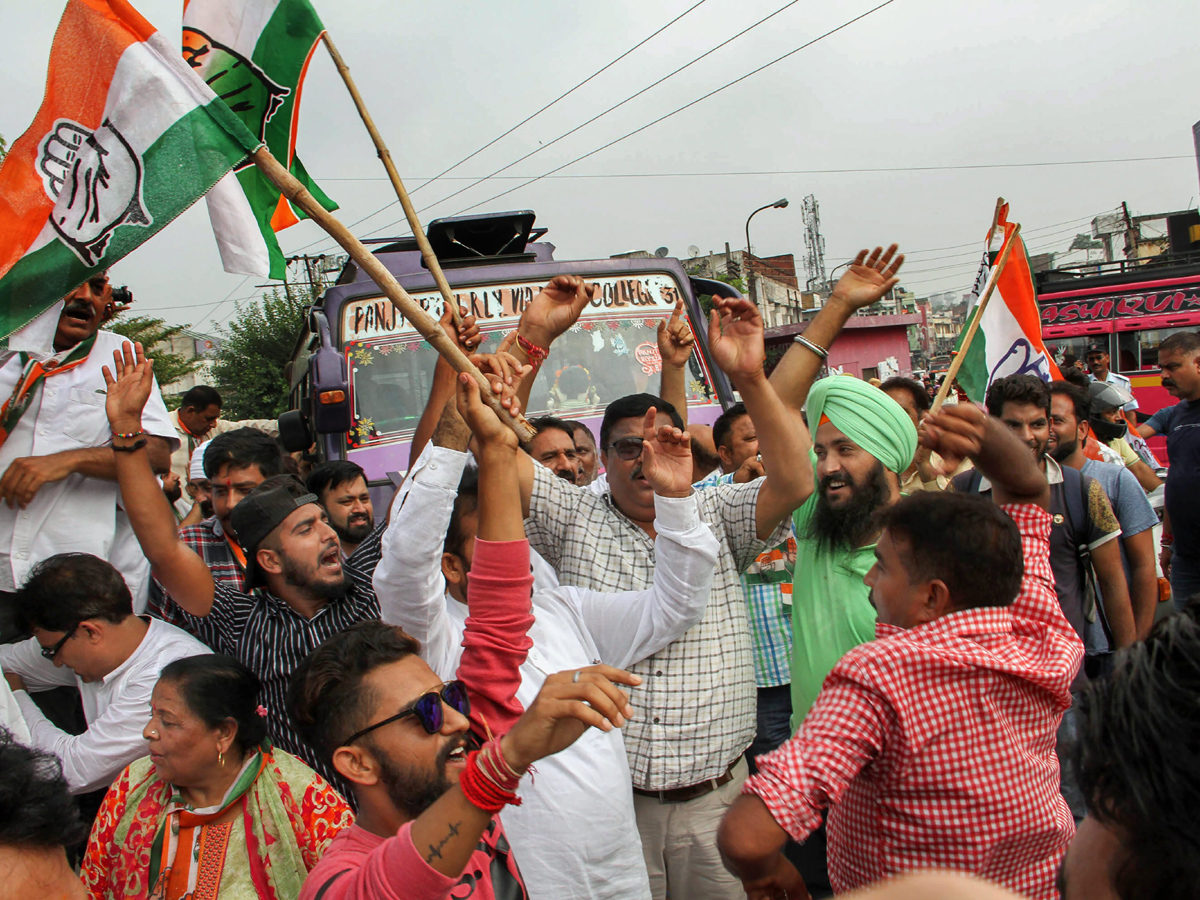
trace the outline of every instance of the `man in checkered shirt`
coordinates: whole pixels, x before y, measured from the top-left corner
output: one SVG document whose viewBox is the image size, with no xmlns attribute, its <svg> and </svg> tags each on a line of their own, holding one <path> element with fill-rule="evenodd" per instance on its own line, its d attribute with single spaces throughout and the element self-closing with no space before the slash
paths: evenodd
<svg viewBox="0 0 1200 900">
<path fill-rule="evenodd" d="M 791 512 L 812 490 L 812 469 L 801 450 L 810 443 L 801 418 L 785 408 L 764 375 L 763 321 L 749 300 L 716 300 L 709 332 L 712 357 L 733 379 L 755 424 L 768 477 L 746 484 L 717 486 L 699 493 L 701 516 L 722 542 L 706 616 L 679 640 L 631 668 L 645 679 L 638 691 L 638 716 L 625 727 L 625 742 L 635 790 L 635 810 L 654 897 L 715 898 L 742 899 L 741 885 L 722 866 L 715 844 L 716 829 L 746 774 L 743 755 L 755 732 L 755 672 L 740 574 L 765 547 L 785 541 Z M 642 419 L 649 407 L 657 408 L 659 425 L 680 424 L 672 406 L 643 393 L 615 401 L 607 408 L 600 433 L 609 489 L 604 495 L 571 485 L 522 454 L 519 463 L 529 542 L 557 571 L 562 584 L 609 592 L 649 588 L 655 571 L 653 492 L 640 471 Z M 542 349 L 572 324 L 590 297 L 581 280 L 560 276 L 527 307 L 518 330 L 523 342 Z"/>
<path fill-rule="evenodd" d="M 951 469 L 966 455 L 992 483 L 995 505 L 971 496 L 927 492 L 904 499 L 885 513 L 874 566 L 865 579 L 878 612 L 877 639 L 849 651 L 836 665 L 798 733 L 779 750 L 758 760 L 759 770 L 723 822 L 719 839 L 723 856 L 751 895 L 804 897 L 807 892 L 798 872 L 780 853 L 788 837 L 803 842 L 818 826 L 827 807 L 829 868 L 834 892 L 847 892 L 903 872 L 921 869 L 952 869 L 973 873 L 1037 900 L 1057 900 L 1056 869 L 1074 833 L 1074 821 L 1060 792 L 1054 733 L 1071 700 L 1070 685 L 1082 659 L 1083 647 L 1058 605 L 1049 560 L 1049 485 L 1029 454 L 1003 424 L 967 403 L 930 417 L 922 441 L 940 454 Z"/>
</svg>

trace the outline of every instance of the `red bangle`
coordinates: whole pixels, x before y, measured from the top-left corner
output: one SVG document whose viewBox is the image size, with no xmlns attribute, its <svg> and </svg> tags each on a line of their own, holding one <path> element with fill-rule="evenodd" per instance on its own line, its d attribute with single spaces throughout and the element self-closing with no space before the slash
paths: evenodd
<svg viewBox="0 0 1200 900">
<path fill-rule="evenodd" d="M 480 751 L 473 751 L 468 755 L 466 764 L 460 777 L 459 786 L 468 802 L 477 808 L 490 813 L 498 813 L 507 805 L 521 805 L 521 801 L 513 791 L 505 791 L 481 771 L 479 763 Z"/>
<path fill-rule="evenodd" d="M 525 352 L 531 362 L 538 365 L 545 360 L 549 352 L 548 348 L 544 348 L 534 344 L 525 338 L 518 331 L 516 339 L 518 346 Z"/>
</svg>

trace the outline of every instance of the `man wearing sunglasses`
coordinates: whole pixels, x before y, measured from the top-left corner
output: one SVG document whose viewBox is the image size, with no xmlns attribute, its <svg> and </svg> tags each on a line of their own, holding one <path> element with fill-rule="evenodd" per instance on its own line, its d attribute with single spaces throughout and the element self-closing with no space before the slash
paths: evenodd
<svg viewBox="0 0 1200 900">
<path fill-rule="evenodd" d="M 298 667 L 289 692 L 290 711 L 302 733 L 352 786 L 359 811 L 358 823 L 335 840 L 306 882 L 301 900 L 361 900 L 469 896 L 482 900 L 528 897 L 517 864 L 534 864 L 539 853 L 557 859 L 586 852 L 585 837 L 547 833 L 540 844 L 510 850 L 500 819 L 490 813 L 531 798 L 522 776 L 532 762 L 622 726 L 633 711 L 618 684 L 637 685 L 641 679 L 613 667 L 584 665 L 542 678 L 538 691 L 524 695 L 520 667 L 531 648 L 525 632 L 535 623 L 529 600 L 532 581 L 513 462 L 518 442 L 481 401 L 474 380 L 460 385 L 460 401 L 479 441 L 479 518 L 468 598 L 471 614 L 461 638 L 462 650 L 456 681 L 445 682 L 421 657 L 421 644 L 398 628 L 367 622 L 329 640 Z M 509 794 L 481 807 L 472 774 L 497 749 L 502 756 L 500 782 Z M 604 811 L 559 797 L 565 815 L 587 822 Z M 565 892 L 532 894 L 545 897 L 596 896 L 587 883 L 568 886 Z M 594 880 L 622 879 L 621 860 L 609 858 Z M 504 735 L 475 754 L 466 752 L 492 733 Z M 537 781 L 552 770 L 547 759 Z"/>
<path fill-rule="evenodd" d="M 451 678 L 459 666 L 466 623 L 478 614 L 472 601 L 481 564 L 477 538 L 494 512 L 481 504 L 498 479 L 506 483 L 512 506 L 505 511 L 520 526 L 516 443 L 486 407 L 447 406 L 432 437 L 395 498 L 375 583 L 385 621 L 399 625 L 421 643 L 421 656 L 439 677 Z M 624 669 L 679 639 L 703 617 L 720 545 L 709 527 L 701 521 L 697 497 L 691 489 L 690 435 L 676 427 L 656 427 L 654 413 L 644 414 L 638 438 L 644 476 L 653 488 L 657 516 L 656 567 L 652 585 L 643 591 L 602 592 L 545 583 L 535 567 L 530 651 L 522 667 L 517 699 L 527 707 L 553 672 L 602 662 Z M 638 834 L 626 748 L 620 734 L 592 731 L 563 752 L 539 764 L 535 782 L 522 788 L 522 806 L 505 813 L 506 827 L 531 896 L 599 900 L 649 900 L 650 887 Z M 478 479 L 463 478 L 469 434 L 464 417 L 474 430 L 479 462 Z M 480 359 L 485 369 L 495 358 Z"/>
<path fill-rule="evenodd" d="M 812 490 L 812 468 L 804 463 L 808 438 L 801 418 L 786 409 L 764 375 L 763 320 L 750 300 L 716 298 L 707 332 L 712 360 L 730 376 L 755 424 L 766 477 L 746 484 L 722 485 L 699 493 L 700 518 L 710 525 L 720 543 L 711 596 L 702 620 L 679 639 L 630 668 L 646 678 L 639 708 L 645 711 L 624 732 L 632 779 L 635 809 L 653 897 L 680 896 L 695 900 L 744 898 L 741 886 L 721 865 L 714 839 L 722 814 L 736 798 L 747 769 L 742 756 L 754 737 L 756 720 L 756 685 L 752 647 L 740 574 L 767 547 L 786 541 L 790 514 Z M 531 546 L 555 568 L 562 584 L 603 592 L 647 589 L 654 581 L 657 514 L 653 489 L 645 475 L 643 420 L 653 407 L 657 426 L 683 428 L 678 412 L 660 398 L 641 393 L 616 400 L 606 409 L 599 438 L 608 489 L 603 494 L 568 485 L 521 455 L 517 465 Z M 544 290 L 524 309 L 513 354 L 521 361 L 529 345 L 537 356 L 572 325 L 591 297 L 581 280 L 559 275 L 557 290 Z"/>
<path fill-rule="evenodd" d="M 59 758 L 68 787 L 77 794 L 105 788 L 129 763 L 145 755 L 147 746 L 142 734 L 152 690 L 164 665 L 177 659 L 207 653 L 210 649 L 182 630 L 165 622 L 134 616 L 132 595 L 119 571 L 109 563 L 89 554 L 73 553 L 52 556 L 38 564 L 16 596 L 19 621 L 34 636 L 22 643 L 0 646 L 0 664 L 29 729 L 32 745 Z M 29 694 L 64 687 L 78 690 L 88 728 L 81 734 L 71 734 L 50 723 Z"/>
</svg>

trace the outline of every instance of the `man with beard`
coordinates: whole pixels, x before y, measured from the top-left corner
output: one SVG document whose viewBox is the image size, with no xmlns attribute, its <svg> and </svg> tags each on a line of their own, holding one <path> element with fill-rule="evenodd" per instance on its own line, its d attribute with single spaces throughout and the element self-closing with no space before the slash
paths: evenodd
<svg viewBox="0 0 1200 900">
<path fill-rule="evenodd" d="M 104 415 L 104 384 L 100 369 L 124 338 L 99 328 L 116 314 L 107 275 L 100 273 L 82 284 L 67 297 L 53 333 L 40 352 L 10 353 L 0 368 L 0 396 L 5 401 L 0 412 L 0 534 L 0 641 L 20 637 L 12 618 L 12 598 L 37 562 L 62 552 L 86 552 L 112 563 L 121 573 L 132 594 L 137 613 L 145 609 L 150 573 L 119 504 L 110 431 Z M 161 475 L 169 471 L 170 452 L 178 443 L 157 385 L 152 385 L 142 427 L 153 470 Z"/>
<path fill-rule="evenodd" d="M 318 497 L 329 518 L 329 523 L 339 537 L 344 563 L 368 575 L 372 574 L 380 558 L 380 544 L 385 524 L 375 525 L 371 498 L 364 470 L 355 463 L 344 460 L 333 460 L 317 465 L 305 481 L 309 491 Z"/>
<path fill-rule="evenodd" d="M 1153 624 L 1158 598 L 1153 529 L 1159 519 L 1133 473 L 1123 465 L 1103 462 L 1087 457 L 1084 446 L 1090 432 L 1088 392 L 1075 385 L 1064 382 L 1054 382 L 1049 385 L 1051 395 L 1050 456 L 1061 465 L 1071 467 L 1100 482 L 1112 505 L 1121 529 L 1120 546 L 1123 567 L 1126 573 L 1138 638 L 1145 639 Z"/>
<path fill-rule="evenodd" d="M 204 560 L 215 581 L 238 591 L 246 590 L 246 554 L 235 537 L 231 521 L 232 510 L 252 490 L 268 478 L 283 473 L 284 455 L 275 439 L 255 428 L 242 428 L 222 434 L 198 448 L 193 457 L 192 475 L 203 475 L 210 488 L 210 512 L 207 518 L 180 528 L 179 539 Z M 151 588 L 148 610 L 151 614 L 192 633 L 213 649 L 234 656 L 234 649 L 224 644 L 214 620 L 196 619 L 186 614 L 172 598 L 162 582 L 156 579 Z M 198 457 L 202 468 L 199 473 L 194 469 Z"/>
<path fill-rule="evenodd" d="M 127 436 L 141 430 L 140 417 L 153 380 L 152 367 L 140 347 L 127 344 L 113 358 L 114 379 L 105 366 L 108 389 L 107 409 L 117 451 L 117 475 L 130 521 L 156 577 L 194 627 L 210 621 L 218 633 L 221 647 L 226 648 L 260 677 L 269 733 L 275 742 L 333 780 L 337 774 L 297 735 L 287 717 L 285 701 L 287 681 L 297 664 L 323 641 L 356 622 L 379 618 L 379 607 L 369 577 L 343 565 L 337 538 L 315 496 L 294 476 L 277 474 L 251 489 L 230 512 L 230 523 L 246 559 L 245 591 L 215 580 L 206 562 L 179 538 L 168 502 L 157 487 L 145 453 L 145 441 Z M 211 473 L 213 460 L 211 446 L 205 460 Z"/>
</svg>

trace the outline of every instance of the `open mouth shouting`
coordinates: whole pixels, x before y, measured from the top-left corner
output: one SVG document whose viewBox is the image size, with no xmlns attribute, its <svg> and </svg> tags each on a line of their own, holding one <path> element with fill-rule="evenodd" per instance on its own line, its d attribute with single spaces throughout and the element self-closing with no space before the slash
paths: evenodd
<svg viewBox="0 0 1200 900">
<path fill-rule="evenodd" d="M 331 572 L 341 573 L 342 569 L 340 554 L 340 549 L 339 544 L 335 543 L 320 555 L 318 562 L 321 569 Z"/>
</svg>

